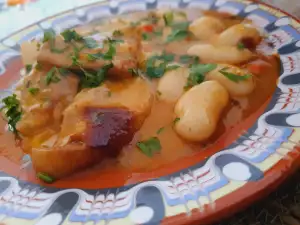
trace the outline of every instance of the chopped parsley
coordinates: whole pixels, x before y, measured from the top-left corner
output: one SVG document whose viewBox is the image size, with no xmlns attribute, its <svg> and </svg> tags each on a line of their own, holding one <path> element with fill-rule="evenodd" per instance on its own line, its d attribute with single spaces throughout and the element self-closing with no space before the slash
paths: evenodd
<svg viewBox="0 0 300 225">
<path fill-rule="evenodd" d="M 172 25 L 174 18 L 174 13 L 170 11 L 163 14 L 163 16 L 164 22 L 166 26 L 168 26 Z"/>
<path fill-rule="evenodd" d="M 35 66 L 35 70 L 36 70 L 40 71 L 42 68 L 42 67 L 41 63 L 37 62 Z"/>
<path fill-rule="evenodd" d="M 194 64 L 199 62 L 199 58 L 198 56 L 186 55 L 181 55 L 179 59 L 180 63 L 187 64 Z"/>
<path fill-rule="evenodd" d="M 169 65 L 169 63 L 173 61 L 175 57 L 173 54 L 168 54 L 164 53 L 161 55 L 155 55 L 147 59 L 146 64 L 146 73 L 148 77 L 153 78 L 159 78 L 163 76 L 165 72 L 176 69 L 180 66 L 176 65 Z"/>
<path fill-rule="evenodd" d="M 139 70 L 136 68 L 130 68 L 129 67 L 128 72 L 132 74 L 132 76 L 139 76 Z"/>
<path fill-rule="evenodd" d="M 176 41 L 181 41 L 185 39 L 189 36 L 190 32 L 187 30 L 177 30 L 173 31 L 168 37 L 167 36 L 166 43 L 168 43 Z"/>
<path fill-rule="evenodd" d="M 165 128 L 163 127 L 162 127 L 158 129 L 156 133 L 158 135 L 163 132 Z"/>
<path fill-rule="evenodd" d="M 41 180 L 46 183 L 52 183 L 56 180 L 54 178 L 49 175 L 45 173 L 39 172 L 38 174 L 37 172 L 37 177 Z"/>
<path fill-rule="evenodd" d="M 32 64 L 26 64 L 25 67 L 26 73 L 30 73 L 32 69 Z"/>
<path fill-rule="evenodd" d="M 78 41 L 83 41 L 83 37 L 80 35 L 74 30 L 72 30 L 68 29 L 64 31 L 60 34 L 63 36 L 65 42 L 68 42 L 66 43 L 73 41 L 71 40 Z"/>
<path fill-rule="evenodd" d="M 174 125 L 180 121 L 180 118 L 178 117 L 176 117 L 173 122 L 173 126 Z"/>
<path fill-rule="evenodd" d="M 84 45 L 86 48 L 92 49 L 98 47 L 98 44 L 96 40 L 90 37 L 85 38 L 83 39 Z"/>
<path fill-rule="evenodd" d="M 179 68 L 180 68 L 180 66 L 175 64 L 171 65 L 168 65 L 166 68 L 166 72 L 171 70 L 175 70 Z"/>
<path fill-rule="evenodd" d="M 188 79 L 186 86 L 186 88 L 192 87 L 203 82 L 205 78 L 206 73 L 207 73 L 217 68 L 217 65 L 215 64 L 194 64 L 190 67 L 190 71 Z"/>
<path fill-rule="evenodd" d="M 17 122 L 21 119 L 22 113 L 21 107 L 20 103 L 15 94 L 12 95 L 7 97 L 1 100 L 4 105 L 1 109 L 1 111 L 4 111 L 7 121 L 9 130 L 16 134 L 17 136 L 18 132 L 16 126 Z"/>
<path fill-rule="evenodd" d="M 123 32 L 119 30 L 115 30 L 112 35 L 114 36 L 112 37 L 120 37 L 124 36 L 124 33 Z"/>
<path fill-rule="evenodd" d="M 141 150 L 142 153 L 149 157 L 151 157 L 156 153 L 161 151 L 161 145 L 159 139 L 156 137 L 152 137 L 147 140 L 143 141 L 137 143 L 137 147 Z"/>
<path fill-rule="evenodd" d="M 107 73 L 109 70 L 109 69 L 113 68 L 113 64 L 111 63 L 104 66 L 100 69 L 97 71 L 95 71 L 89 72 L 83 69 L 82 68 L 84 75 L 81 79 L 81 88 L 92 88 L 97 87 L 105 80 Z"/>
<path fill-rule="evenodd" d="M 47 42 L 50 41 L 48 42 L 53 42 L 55 40 L 56 34 L 54 30 L 52 29 L 50 29 L 44 32 L 43 40 L 43 43 Z"/>
<path fill-rule="evenodd" d="M 237 45 L 237 47 L 240 51 L 241 50 L 245 49 L 245 45 L 243 43 L 239 42 Z"/>
<path fill-rule="evenodd" d="M 188 37 L 192 36 L 192 33 L 188 30 L 190 22 L 186 21 L 186 22 L 175 23 L 171 25 L 172 29 L 172 33 L 167 36 L 166 43 L 169 43 L 175 41 L 180 41 L 186 39 Z"/>
<path fill-rule="evenodd" d="M 240 81 L 248 80 L 248 79 L 252 77 L 252 75 L 250 74 L 243 75 L 239 75 L 229 72 L 225 71 L 229 68 L 224 68 L 220 70 L 219 71 L 219 72 L 230 80 L 237 83 Z"/>
<path fill-rule="evenodd" d="M 144 32 L 143 34 L 142 32 L 142 39 L 146 41 L 149 40 L 151 40 L 151 35 L 148 33 Z"/>
<path fill-rule="evenodd" d="M 39 88 L 29 87 L 28 90 L 29 93 L 33 95 L 37 94 L 39 92 Z"/>
<path fill-rule="evenodd" d="M 65 76 L 69 74 L 70 72 L 68 69 L 64 68 L 58 68 L 58 71 L 61 76 Z"/>
<path fill-rule="evenodd" d="M 110 39 L 108 38 L 105 42 L 107 45 L 108 43 L 108 49 L 106 53 L 99 52 L 94 54 L 89 54 L 88 53 L 87 58 L 89 61 L 93 61 L 99 59 L 108 60 L 112 60 L 116 53 L 116 45 L 117 43 L 121 43 L 124 41 L 122 40 L 118 40 Z"/>
<path fill-rule="evenodd" d="M 72 41 L 79 42 L 83 42 L 84 46 L 85 47 L 91 49 L 96 48 L 98 45 L 96 40 L 90 37 L 84 37 L 79 34 L 74 30 L 67 29 L 61 33 L 61 35 L 66 43 L 71 43 Z"/>
<path fill-rule="evenodd" d="M 52 29 L 50 29 L 44 32 L 43 43 L 48 42 L 50 47 L 50 51 L 53 53 L 57 53 L 59 54 L 64 52 L 66 48 L 62 49 L 59 49 L 55 47 L 55 43 L 56 35 L 55 31 Z"/>
<path fill-rule="evenodd" d="M 61 79 L 57 76 L 56 72 L 57 74 L 57 69 L 56 67 L 52 67 L 50 70 L 50 71 L 47 72 L 45 80 L 46 85 L 49 85 L 51 83 L 58 83 Z"/>
</svg>

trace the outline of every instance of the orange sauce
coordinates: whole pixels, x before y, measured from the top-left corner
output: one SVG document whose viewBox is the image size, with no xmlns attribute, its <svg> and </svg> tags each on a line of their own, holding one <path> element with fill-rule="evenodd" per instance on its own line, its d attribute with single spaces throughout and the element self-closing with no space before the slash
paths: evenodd
<svg viewBox="0 0 300 225">
<path fill-rule="evenodd" d="M 59 187 L 73 187 L 90 188 L 111 187 L 135 182 L 160 176 L 183 169 L 209 157 L 212 154 L 225 148 L 240 135 L 242 131 L 247 129 L 252 126 L 265 109 L 276 87 L 276 81 L 278 77 L 279 68 L 276 57 L 262 57 L 259 60 L 266 62 L 257 75 L 257 82 L 255 91 L 249 97 L 233 101 L 228 106 L 224 111 L 218 127 L 212 138 L 208 141 L 209 145 L 193 143 L 189 143 L 183 140 L 177 135 L 173 129 L 173 122 L 174 118 L 173 111 L 174 105 L 155 100 L 150 114 L 139 131 L 135 135 L 131 143 L 123 149 L 120 155 L 114 159 L 106 159 L 101 163 L 94 167 L 60 180 L 53 185 Z M 33 169 L 20 170 L 21 160 L 23 154 L 21 149 L 16 145 L 13 134 L 5 130 L 6 122 L 0 119 L 0 163 L 5 171 L 11 174 L 20 176 L 20 178 L 34 182 L 39 182 L 35 177 Z M 162 146 L 161 152 L 150 158 L 143 154 L 139 149 L 135 147 L 136 142 L 154 136 L 158 136 Z M 164 128 L 160 134 L 156 133 L 162 127 Z"/>
<path fill-rule="evenodd" d="M 243 131 L 248 129 L 256 122 L 258 118 L 265 110 L 275 90 L 279 72 L 279 65 L 276 57 L 272 56 L 267 57 L 260 55 L 257 60 L 241 66 L 246 67 L 258 63 L 262 65 L 255 76 L 256 78 L 256 88 L 248 97 L 232 100 L 223 112 L 216 131 L 206 143 L 189 143 L 180 138 L 173 129 L 174 113 L 174 105 L 157 100 L 154 101 L 151 112 L 140 129 L 134 136 L 130 144 L 123 148 L 118 157 L 114 158 L 108 158 L 92 168 L 77 173 L 57 181 L 51 186 L 62 187 L 93 188 L 102 188 L 120 186 L 150 179 L 172 173 L 188 167 L 206 159 L 213 154 L 227 147 L 240 136 Z M 40 181 L 36 179 L 35 172 L 31 166 L 21 170 L 23 152 L 19 146 L 15 143 L 14 135 L 6 130 L 6 121 L 0 118 L 0 161 L 1 169 L 10 174 L 31 182 L 40 183 Z M 152 157 L 148 157 L 141 152 L 136 146 L 137 142 L 154 136 L 158 137 L 162 147 L 161 152 L 156 154 Z M 180 54 L 185 53 L 188 46 L 180 46 L 176 42 L 176 53 Z M 229 20 L 223 19 L 227 21 L 228 26 L 240 22 L 240 19 Z M 4 84 L 0 78 L 0 87 Z M 218 14 L 212 13 L 212 17 Z M 160 134 L 157 130 L 161 130 Z"/>
</svg>

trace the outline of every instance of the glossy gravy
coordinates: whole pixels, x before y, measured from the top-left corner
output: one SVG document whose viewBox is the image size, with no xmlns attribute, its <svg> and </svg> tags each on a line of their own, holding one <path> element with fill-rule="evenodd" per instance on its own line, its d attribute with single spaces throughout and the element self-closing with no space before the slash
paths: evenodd
<svg viewBox="0 0 300 225">
<path fill-rule="evenodd" d="M 145 179 L 149 179 L 160 175 L 164 175 L 169 172 L 174 172 L 189 165 L 191 165 L 205 159 L 211 154 L 225 148 L 245 130 L 249 128 L 254 123 L 265 108 L 275 90 L 279 71 L 278 59 L 273 56 L 268 57 L 262 56 L 256 60 L 263 64 L 259 72 L 255 91 L 248 97 L 237 100 L 232 100 L 230 104 L 222 114 L 222 119 L 219 123 L 216 131 L 213 136 L 209 141 L 210 145 L 187 143 L 178 136 L 172 128 L 174 119 L 173 111 L 174 105 L 155 100 L 151 112 L 139 132 L 137 132 L 129 145 L 122 149 L 121 153 L 117 158 L 105 159 L 102 163 L 95 167 L 55 182 L 55 186 L 60 187 L 71 187 L 73 186 L 85 188 L 108 187 L 132 183 Z M 0 123 L 1 132 L 0 135 L 0 161 L 3 166 L 4 170 L 14 175 L 19 175 L 21 178 L 35 182 L 40 182 L 35 177 L 33 169 L 19 170 L 22 163 L 23 152 L 16 142 L 12 133 L 6 131 L 6 122 L 1 118 Z M 136 146 L 136 142 L 150 136 L 158 136 L 160 140 L 162 147 L 160 154 L 155 154 L 151 159 L 140 152 Z M 157 132 L 161 127 L 163 129 L 158 135 Z"/>
<path fill-rule="evenodd" d="M 239 66 L 247 68 L 259 65 L 259 69 L 255 70 L 256 84 L 256 88 L 249 96 L 229 101 L 231 102 L 222 113 L 221 117 L 216 130 L 210 139 L 201 144 L 197 143 L 186 142 L 177 135 L 173 128 L 174 122 L 174 108 L 175 104 L 168 103 L 155 99 L 150 113 L 141 128 L 134 136 L 130 144 L 123 148 L 120 155 L 114 158 L 105 159 L 96 166 L 57 181 L 53 186 L 60 187 L 99 188 L 119 186 L 153 178 L 171 173 L 195 164 L 207 158 L 212 154 L 225 148 L 241 135 L 243 131 L 248 129 L 256 122 L 258 117 L 263 113 L 275 90 L 279 72 L 279 65 L 277 56 L 263 56 L 262 53 L 255 60 Z M 0 164 L 3 170 L 8 173 L 26 180 L 39 183 L 35 176 L 35 172 L 31 166 L 21 169 L 24 165 L 22 149 L 18 145 L 14 138 L 14 135 L 6 130 L 6 121 L 0 118 Z M 137 142 L 154 136 L 158 137 L 162 146 L 160 154 L 156 154 L 152 157 L 148 157 L 141 152 L 136 146 Z M 174 53 L 181 54 L 185 53 L 187 45 L 181 48 L 177 48 Z M 238 19 L 234 20 L 230 19 L 227 26 L 240 22 Z M 221 14 L 210 13 L 208 15 L 219 16 Z M 158 82 L 152 81 L 153 85 L 156 86 Z M 172 52 L 172 46 L 169 46 L 169 51 Z"/>
</svg>

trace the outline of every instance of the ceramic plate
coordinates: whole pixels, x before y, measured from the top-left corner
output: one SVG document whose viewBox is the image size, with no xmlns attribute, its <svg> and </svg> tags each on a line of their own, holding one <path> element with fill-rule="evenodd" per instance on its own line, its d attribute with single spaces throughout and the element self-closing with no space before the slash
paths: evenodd
<svg viewBox="0 0 300 225">
<path fill-rule="evenodd" d="M 22 69 L 20 53 L 20 44 L 43 34 L 43 30 L 52 28 L 58 31 L 104 18 L 133 11 L 145 10 L 165 7 L 172 8 L 197 8 L 227 12 L 250 19 L 269 34 L 269 40 L 273 43 L 271 51 L 277 51 L 280 56 L 281 69 L 277 88 L 272 98 L 259 111 L 254 120 L 250 118 L 236 132 L 241 134 L 237 140 L 228 137 L 222 141 L 222 146 L 201 156 L 188 158 L 150 173 L 134 174 L 129 177 L 109 173 L 101 177 L 101 187 L 98 181 L 78 178 L 64 179 L 51 185 L 45 185 L 38 182 L 30 172 L 31 168 L 30 156 L 25 155 L 21 163 L 5 158 L 5 151 L 0 157 L 0 224 L 12 225 L 27 224 L 45 225 L 74 224 L 167 224 L 203 224 L 218 220 L 248 205 L 257 199 L 268 193 L 287 177 L 293 171 L 299 154 L 300 122 L 300 23 L 294 18 L 279 10 L 266 5 L 249 1 L 183 0 L 130 0 L 132 1 L 103 2 L 81 7 L 44 19 L 9 36 L 0 41 L 0 80 L 1 96 L 4 97 L 11 93 Z"/>
</svg>

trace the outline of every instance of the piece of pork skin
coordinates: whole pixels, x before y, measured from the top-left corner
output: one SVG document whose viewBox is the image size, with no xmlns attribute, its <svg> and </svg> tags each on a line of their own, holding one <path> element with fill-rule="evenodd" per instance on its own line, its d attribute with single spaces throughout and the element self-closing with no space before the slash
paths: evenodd
<svg viewBox="0 0 300 225">
<path fill-rule="evenodd" d="M 153 98 L 152 90 L 147 81 L 140 78 L 135 78 L 121 82 L 105 82 L 101 87 L 81 91 L 75 98 L 73 103 L 64 111 L 64 117 L 59 138 L 54 147 L 49 149 L 32 149 L 32 158 L 33 164 L 37 171 L 42 172 L 47 172 L 51 175 L 57 178 L 70 174 L 80 169 L 91 166 L 96 163 L 101 161 L 104 157 L 118 155 L 123 146 L 129 143 L 132 139 L 135 133 L 142 125 L 151 109 Z M 73 159 L 72 149 L 73 143 L 82 143 L 85 147 L 80 149 L 74 156 L 77 159 Z M 41 161 L 48 158 L 52 160 L 43 164 L 42 165 Z M 65 164 L 69 164 L 64 167 L 62 160 L 65 160 Z M 60 150 L 63 157 L 59 155 Z M 77 161 L 79 163 L 68 163 Z M 67 143 L 64 142 L 67 138 Z M 88 158 L 95 157 L 96 159 Z M 83 153 L 87 151 L 86 155 Z"/>
</svg>

